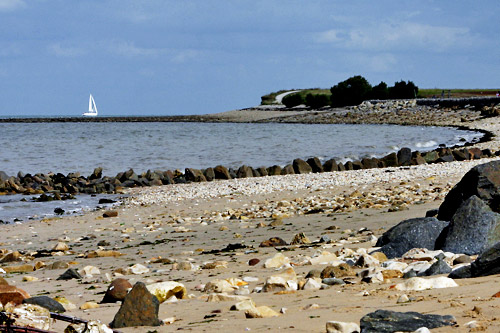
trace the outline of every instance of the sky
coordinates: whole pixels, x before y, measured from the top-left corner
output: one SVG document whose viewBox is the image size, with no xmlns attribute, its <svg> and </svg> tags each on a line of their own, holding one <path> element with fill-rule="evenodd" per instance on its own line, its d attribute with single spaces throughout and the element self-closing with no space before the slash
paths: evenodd
<svg viewBox="0 0 500 333">
<path fill-rule="evenodd" d="M 101 116 L 136 115 L 175 115 L 215 113 L 258 105 L 262 95 L 283 89 L 328 88 L 354 75 L 362 75 L 373 85 L 383 81 L 391 85 L 400 80 L 411 80 L 420 88 L 500 88 L 500 8 L 498 1 L 426 0 L 362 0 L 356 1 L 334 0 L 254 0 L 250 1 L 236 0 L 0 0 L 0 116 L 77 116 L 88 110 L 88 95 L 92 92 Z"/>
</svg>

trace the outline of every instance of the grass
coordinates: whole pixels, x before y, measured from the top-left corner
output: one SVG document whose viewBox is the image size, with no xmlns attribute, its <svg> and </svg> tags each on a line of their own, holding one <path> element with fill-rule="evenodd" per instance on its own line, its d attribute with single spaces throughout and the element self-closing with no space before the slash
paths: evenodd
<svg viewBox="0 0 500 333">
<path fill-rule="evenodd" d="M 291 89 L 289 90 L 282 90 L 275 92 L 270 93 L 261 97 L 261 105 L 271 105 L 276 104 L 275 101 L 276 96 L 282 93 L 289 91 L 295 90 L 299 90 L 299 89 Z M 308 88 L 310 89 L 300 89 L 301 90 L 300 91 L 296 93 L 301 95 L 305 98 L 306 95 L 310 93 L 313 94 L 327 94 L 329 97 L 331 94 L 330 89 L 312 88 Z"/>
</svg>

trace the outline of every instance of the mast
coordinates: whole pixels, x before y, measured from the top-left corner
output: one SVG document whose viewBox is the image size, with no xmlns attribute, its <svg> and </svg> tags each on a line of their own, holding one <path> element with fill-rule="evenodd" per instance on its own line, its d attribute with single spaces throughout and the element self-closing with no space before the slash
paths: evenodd
<svg viewBox="0 0 500 333">
<path fill-rule="evenodd" d="M 88 111 L 91 112 L 93 111 L 92 106 L 93 98 L 91 94 L 90 93 L 89 100 L 89 107 Z"/>
</svg>

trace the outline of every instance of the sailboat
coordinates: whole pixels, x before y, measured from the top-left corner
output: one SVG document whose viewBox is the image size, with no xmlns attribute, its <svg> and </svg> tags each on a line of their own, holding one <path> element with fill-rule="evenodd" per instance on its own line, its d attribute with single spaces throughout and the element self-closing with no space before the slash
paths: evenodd
<svg viewBox="0 0 500 333">
<path fill-rule="evenodd" d="M 94 117 L 98 115 L 98 113 L 94 98 L 93 98 L 92 94 L 90 94 L 89 101 L 89 107 L 88 112 L 83 113 L 82 115 L 85 116 Z"/>
</svg>

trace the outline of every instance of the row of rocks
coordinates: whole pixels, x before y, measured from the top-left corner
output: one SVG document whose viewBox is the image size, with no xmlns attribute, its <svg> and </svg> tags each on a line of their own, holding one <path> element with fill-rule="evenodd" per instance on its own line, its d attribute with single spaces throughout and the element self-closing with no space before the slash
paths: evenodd
<svg viewBox="0 0 500 333">
<path fill-rule="evenodd" d="M 37 174 L 33 175 L 20 172 L 15 176 L 9 176 L 0 170 L 0 194 L 25 194 L 30 195 L 43 194 L 35 200 L 44 201 L 70 199 L 72 194 L 122 193 L 124 188 L 151 186 L 243 178 L 295 174 L 302 174 L 390 167 L 394 167 L 456 161 L 473 160 L 496 155 L 488 149 L 470 148 L 453 149 L 441 147 L 434 150 L 423 153 L 404 148 L 380 158 L 364 158 L 360 160 L 340 163 L 333 159 L 329 159 L 323 163 L 316 157 L 311 157 L 306 161 L 299 158 L 284 167 L 278 165 L 255 168 L 243 164 L 239 169 L 227 168 L 221 165 L 202 170 L 191 168 L 186 168 L 184 173 L 178 170 L 156 171 L 149 170 L 141 174 L 135 173 L 133 169 L 119 173 L 114 177 L 102 176 L 102 168 L 96 168 L 90 176 L 86 177 L 78 173 L 70 173 L 66 176 L 60 173 Z"/>
</svg>

